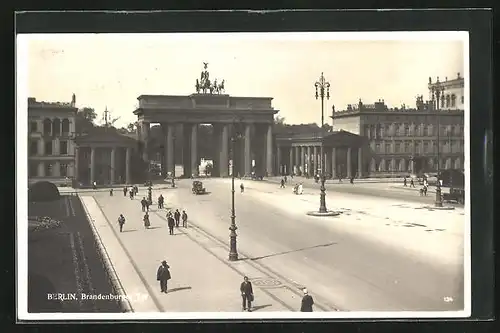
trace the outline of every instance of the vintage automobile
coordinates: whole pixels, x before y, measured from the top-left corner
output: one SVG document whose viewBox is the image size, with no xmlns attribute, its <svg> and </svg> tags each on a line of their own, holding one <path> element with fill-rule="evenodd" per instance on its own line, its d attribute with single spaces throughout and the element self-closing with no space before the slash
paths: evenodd
<svg viewBox="0 0 500 333">
<path fill-rule="evenodd" d="M 200 181 L 193 181 L 192 186 L 192 193 L 197 195 L 202 194 L 206 194 L 206 190 L 203 186 L 203 183 Z"/>
</svg>

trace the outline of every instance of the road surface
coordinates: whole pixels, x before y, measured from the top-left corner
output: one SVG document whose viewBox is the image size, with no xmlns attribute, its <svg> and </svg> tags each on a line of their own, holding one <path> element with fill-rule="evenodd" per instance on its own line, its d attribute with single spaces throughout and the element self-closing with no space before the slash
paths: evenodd
<svg viewBox="0 0 500 333">
<path fill-rule="evenodd" d="M 347 187 L 351 193 L 357 184 L 329 185 L 327 203 L 330 208 L 336 204 L 345 214 L 329 219 L 310 217 L 305 214 L 305 207 L 313 207 L 317 199 L 311 195 L 291 196 L 291 188 L 280 190 L 275 183 L 244 181 L 246 188 L 244 193 L 239 193 L 239 180 L 236 184 L 236 218 L 238 229 L 238 250 L 290 280 L 307 287 L 323 297 L 340 310 L 353 311 L 422 311 L 463 310 L 464 293 L 463 254 L 463 210 L 459 208 L 451 213 L 417 211 L 412 208 L 405 208 L 403 199 L 419 197 L 410 192 L 407 196 L 396 194 L 398 201 L 363 195 L 349 195 L 341 191 Z M 220 239 L 228 242 L 230 217 L 230 180 L 203 180 L 209 195 L 192 195 L 190 180 L 177 181 L 178 188 L 165 194 L 167 207 L 184 209 L 188 212 L 190 223 L 200 227 Z M 358 194 L 368 194 L 369 189 L 359 187 Z M 305 192 L 313 192 L 310 186 L 306 186 Z"/>
</svg>

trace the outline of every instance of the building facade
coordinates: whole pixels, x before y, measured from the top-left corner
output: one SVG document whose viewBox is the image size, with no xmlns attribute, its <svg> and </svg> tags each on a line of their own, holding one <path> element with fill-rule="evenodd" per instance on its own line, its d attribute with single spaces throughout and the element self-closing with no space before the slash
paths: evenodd
<svg viewBox="0 0 500 333">
<path fill-rule="evenodd" d="M 75 179 L 79 186 L 89 186 L 95 182 L 99 185 L 131 184 L 135 181 L 139 181 L 135 160 L 138 156 L 137 149 L 137 140 L 121 134 L 117 133 L 114 128 L 104 128 L 97 129 L 88 135 L 78 136 L 75 140 L 76 145 L 75 156 Z"/>
<path fill-rule="evenodd" d="M 75 165 L 75 146 L 74 142 L 75 134 L 75 120 L 77 112 L 75 105 L 74 95 L 72 103 L 53 103 L 36 101 L 36 98 L 28 98 L 28 179 L 30 183 L 42 180 L 50 181 L 56 184 L 65 183 L 75 175 L 74 169 Z"/>
<path fill-rule="evenodd" d="M 399 108 L 388 108 L 384 101 L 380 100 L 370 105 L 364 104 L 361 100 L 355 105 L 348 105 L 347 109 L 339 112 L 333 112 L 332 117 L 334 130 L 344 130 L 364 137 L 368 140 L 369 150 L 369 163 L 368 172 L 370 176 L 391 176 L 411 174 L 418 174 L 446 169 L 464 170 L 464 102 L 463 79 L 459 74 L 456 80 L 442 82 L 429 80 L 430 100 L 424 102 L 423 97 L 418 95 L 414 109 L 403 105 Z"/>
<path fill-rule="evenodd" d="M 318 130 L 317 133 L 303 133 L 299 134 L 287 133 L 281 133 L 276 136 L 276 175 L 294 175 L 310 177 L 324 173 L 327 178 L 361 178 L 367 175 L 368 168 L 367 161 L 369 157 L 365 154 L 369 152 L 366 139 L 361 136 L 343 130 L 331 132 Z"/>
</svg>

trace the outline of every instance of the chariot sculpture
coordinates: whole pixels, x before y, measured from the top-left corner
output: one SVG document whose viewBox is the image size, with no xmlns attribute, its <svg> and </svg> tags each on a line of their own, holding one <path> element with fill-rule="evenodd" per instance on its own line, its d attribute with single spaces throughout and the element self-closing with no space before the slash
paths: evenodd
<svg viewBox="0 0 500 333">
<path fill-rule="evenodd" d="M 217 79 L 211 82 L 209 73 L 207 69 L 208 63 L 204 62 L 204 69 L 201 73 L 200 79 L 196 80 L 195 88 L 197 94 L 221 94 L 225 92 L 224 84 L 226 80 L 222 80 L 220 84 L 217 83 Z"/>
</svg>

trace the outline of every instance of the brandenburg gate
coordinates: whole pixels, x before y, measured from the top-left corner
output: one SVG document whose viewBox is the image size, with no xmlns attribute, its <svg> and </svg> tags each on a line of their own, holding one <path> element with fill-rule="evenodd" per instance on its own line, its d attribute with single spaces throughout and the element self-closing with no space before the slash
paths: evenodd
<svg viewBox="0 0 500 333">
<path fill-rule="evenodd" d="M 225 94 L 223 79 L 219 85 L 216 80 L 211 81 L 207 69 L 208 63 L 204 63 L 204 70 L 196 81 L 196 93 L 185 96 L 161 95 L 142 95 L 138 97 L 139 104 L 134 113 L 138 117 L 137 136 L 142 145 L 142 160 L 149 162 L 148 149 L 148 143 L 150 124 L 159 123 L 164 134 L 164 158 L 165 164 L 162 168 L 165 175 L 169 174 L 174 175 L 176 162 L 174 152 L 175 140 L 182 140 L 184 175 L 199 175 L 200 157 L 198 151 L 198 128 L 200 124 L 213 124 L 214 143 L 213 166 L 212 176 L 225 177 L 230 176 L 230 160 L 232 160 L 232 171 L 235 175 L 248 176 L 254 171 L 260 175 L 274 175 L 273 136 L 274 115 L 278 112 L 271 105 L 272 97 L 236 97 Z M 181 127 L 182 137 L 175 137 L 175 127 Z M 236 138 L 234 153 L 230 152 L 231 140 Z"/>
</svg>

